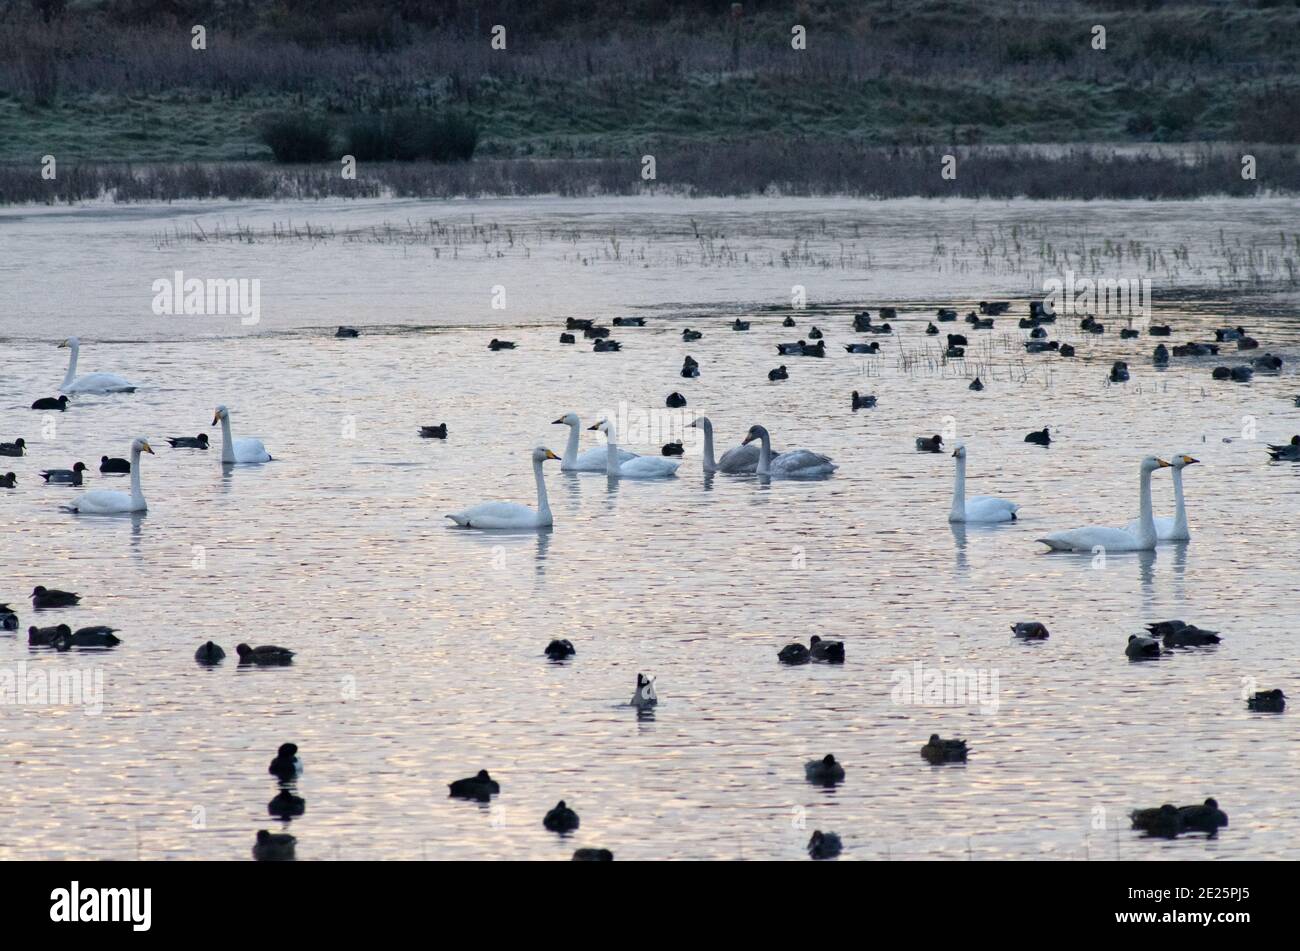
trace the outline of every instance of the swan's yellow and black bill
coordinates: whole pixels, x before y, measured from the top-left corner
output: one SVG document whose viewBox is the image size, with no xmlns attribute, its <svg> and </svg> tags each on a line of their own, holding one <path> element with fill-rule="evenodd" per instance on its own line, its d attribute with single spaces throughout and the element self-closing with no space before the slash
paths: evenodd
<svg viewBox="0 0 1300 951">
<path fill-rule="evenodd" d="M 594 431 L 600 429 L 600 423 L 587 427 L 589 431 Z"/>
<path fill-rule="evenodd" d="M 68 348 L 69 344 L 67 339 L 65 339 L 59 343 L 57 348 Z"/>
<path fill-rule="evenodd" d="M 1157 462 L 1159 467 L 1171 467 L 1171 463 L 1157 457 Z"/>
<path fill-rule="evenodd" d="M 1186 465 L 1195 464 L 1201 461 L 1193 457 L 1184 454 L 1181 458 L 1185 466 Z"/>
<path fill-rule="evenodd" d="M 560 419 L 554 420 L 552 424 L 564 424 L 564 420 L 565 419 L 561 418 Z"/>
<path fill-rule="evenodd" d="M 155 454 L 151 447 L 147 441 L 142 441 L 141 446 L 142 451 L 147 452 L 151 454 Z"/>
<path fill-rule="evenodd" d="M 218 422 L 220 417 L 220 413 L 215 413 L 212 421 L 211 425 L 215 426 Z"/>
<path fill-rule="evenodd" d="M 546 452 L 546 459 L 554 460 L 558 460 L 561 458 L 553 452 L 548 449 Z"/>
</svg>

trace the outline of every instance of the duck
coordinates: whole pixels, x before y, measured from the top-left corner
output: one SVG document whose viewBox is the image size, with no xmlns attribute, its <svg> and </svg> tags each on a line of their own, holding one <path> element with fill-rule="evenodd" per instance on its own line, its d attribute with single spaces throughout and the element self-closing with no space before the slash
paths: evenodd
<svg viewBox="0 0 1300 951">
<path fill-rule="evenodd" d="M 31 409 L 36 410 L 56 410 L 61 412 L 66 411 L 68 400 L 67 395 L 61 395 L 56 398 L 47 397 L 38 399 L 31 404 Z"/>
<path fill-rule="evenodd" d="M 853 354 L 875 354 L 879 352 L 880 345 L 879 342 L 874 341 L 870 343 L 856 343 L 844 345 L 846 352 Z"/>
<path fill-rule="evenodd" d="M 949 333 L 946 337 L 948 347 L 964 347 L 968 345 L 968 340 L 966 336 L 962 334 L 957 334 Z"/>
<path fill-rule="evenodd" d="M 964 348 L 960 346 L 949 345 L 945 351 L 944 356 L 949 359 L 959 359 L 964 358 Z"/>
<path fill-rule="evenodd" d="M 339 326 L 335 333 L 335 338 L 354 338 L 359 337 L 360 333 L 357 329 L 349 326 Z"/>
<path fill-rule="evenodd" d="M 820 830 L 815 830 L 809 840 L 807 850 L 811 858 L 815 860 L 824 860 L 834 858 L 841 854 L 842 844 L 840 837 L 835 832 L 828 832 L 824 833 Z"/>
<path fill-rule="evenodd" d="M 852 411 L 864 408 L 876 408 L 878 400 L 877 395 L 869 394 L 861 394 L 857 391 L 852 391 Z"/>
<path fill-rule="evenodd" d="M 1230 374 L 1233 381 L 1242 383 L 1248 382 L 1252 379 L 1254 370 L 1250 367 L 1245 365 L 1239 365 L 1231 368 Z"/>
<path fill-rule="evenodd" d="M 1000 301 L 996 302 L 980 301 L 978 305 L 980 313 L 995 316 L 1001 315 L 1007 311 L 1010 306 L 1010 302 Z"/>
<path fill-rule="evenodd" d="M 1016 520 L 1019 505 L 1004 498 L 984 496 L 973 496 L 968 498 L 965 491 L 967 451 L 964 445 L 959 443 L 952 454 L 956 461 L 953 497 L 949 517 L 950 523 L 996 523 Z"/>
<path fill-rule="evenodd" d="M 614 861 L 614 856 L 611 850 L 600 848 L 582 848 L 576 850 L 573 854 L 571 861 Z"/>
<path fill-rule="evenodd" d="M 0 476 L 0 488 L 15 488 L 17 484 L 16 479 L 16 474 L 12 472 L 6 472 Z"/>
<path fill-rule="evenodd" d="M 28 633 L 28 646 L 51 646 L 56 638 L 71 635 L 71 629 L 66 623 L 42 628 L 34 626 L 29 626 Z"/>
<path fill-rule="evenodd" d="M 247 644 L 241 643 L 235 648 L 241 664 L 251 664 L 263 666 L 272 665 L 286 665 L 292 662 L 295 652 L 284 648 L 272 645 L 264 645 L 256 647 L 251 647 Z"/>
<path fill-rule="evenodd" d="M 1171 335 L 1171 325 L 1150 325 L 1148 328 L 1148 334 L 1151 336 L 1163 336 L 1167 337 Z"/>
<path fill-rule="evenodd" d="M 955 739 L 941 739 L 938 734 L 932 734 L 927 742 L 921 749 L 921 755 L 932 764 L 937 764 L 949 762 L 965 762 L 967 758 L 967 744 L 965 740 Z"/>
<path fill-rule="evenodd" d="M 56 634 L 55 646 L 59 647 L 59 639 L 63 640 L 67 646 L 90 647 L 113 647 L 121 643 L 121 639 L 114 634 L 116 629 L 103 625 L 96 625 L 80 628 L 73 632 Z"/>
<path fill-rule="evenodd" d="M 291 861 L 295 859 L 296 837 L 286 833 L 272 833 L 267 830 L 259 830 L 252 851 L 253 858 L 257 861 Z"/>
<path fill-rule="evenodd" d="M 804 344 L 801 349 L 798 355 L 809 357 L 825 358 L 825 341 L 821 340 L 816 344 Z"/>
<path fill-rule="evenodd" d="M 925 332 L 926 335 L 938 335 L 940 332 L 939 328 L 932 322 L 928 322 Z"/>
<path fill-rule="evenodd" d="M 31 599 L 35 610 L 40 610 L 69 607 L 79 604 L 80 596 L 73 592 L 69 592 L 56 589 L 51 589 L 38 585 L 32 590 Z"/>
<path fill-rule="evenodd" d="M 808 781 L 824 785 L 831 785 L 845 781 L 845 770 L 832 754 L 827 754 L 822 758 L 809 761 L 805 764 L 805 776 Z"/>
<path fill-rule="evenodd" d="M 731 329 L 735 331 L 749 331 L 751 324 L 749 321 L 743 321 L 737 317 L 731 325 Z"/>
<path fill-rule="evenodd" d="M 1011 630 L 1016 637 L 1027 639 L 1047 639 L 1049 636 L 1049 632 L 1045 625 L 1040 622 L 1031 621 L 1029 622 L 1021 622 L 1011 625 Z"/>
<path fill-rule="evenodd" d="M 616 326 L 644 327 L 646 324 L 646 319 L 643 317 L 614 317 L 612 323 Z"/>
<path fill-rule="evenodd" d="M 506 341 L 493 338 L 488 345 L 488 349 L 492 351 L 511 350 L 516 348 L 516 344 L 511 341 Z"/>
<path fill-rule="evenodd" d="M 796 326 L 796 324 L 792 316 L 788 316 L 782 321 L 782 326 L 786 328 L 790 328 Z"/>
<path fill-rule="evenodd" d="M 643 708 L 657 705 L 657 694 L 653 685 L 656 678 L 647 678 L 643 673 L 637 673 L 636 688 L 633 696 L 628 705 Z"/>
<path fill-rule="evenodd" d="M 486 769 L 480 769 L 474 776 L 454 781 L 448 784 L 450 792 L 448 797 L 476 800 L 482 802 L 488 802 L 491 796 L 500 793 L 500 786 L 498 782 L 492 779 Z"/>
<path fill-rule="evenodd" d="M 566 319 L 566 328 L 570 330 L 584 330 L 593 326 L 593 319 L 582 319 L 570 317 Z"/>
<path fill-rule="evenodd" d="M 1073 357 L 1077 354 L 1075 348 L 1069 344 L 1061 344 L 1059 347 L 1059 355 L 1063 357 Z"/>
<path fill-rule="evenodd" d="M 1120 331 L 1120 339 L 1134 339 L 1139 337 L 1139 330 L 1132 328 L 1122 328 Z"/>
<path fill-rule="evenodd" d="M 1237 349 L 1240 351 L 1257 349 L 1260 345 L 1257 339 L 1248 336 L 1237 339 Z"/>
<path fill-rule="evenodd" d="M 597 353 L 604 352 L 617 352 L 621 351 L 621 343 L 616 340 L 601 340 L 599 339 L 594 342 L 592 351 Z"/>
<path fill-rule="evenodd" d="M 688 356 L 680 371 L 681 378 L 698 378 L 701 374 L 698 363 Z"/>
<path fill-rule="evenodd" d="M 1191 342 L 1181 345 L 1175 345 L 1172 352 L 1175 357 L 1186 356 L 1203 356 L 1218 355 L 1219 351 L 1219 347 L 1215 344 L 1206 344 L 1195 342 Z"/>
<path fill-rule="evenodd" d="M 1257 712 L 1282 713 L 1285 708 L 1285 695 L 1281 689 L 1271 689 L 1273 690 L 1258 691 L 1246 700 L 1248 709 Z"/>
<path fill-rule="evenodd" d="M 1159 807 L 1134 810 L 1129 814 L 1133 829 L 1142 831 L 1151 836 L 1174 838 L 1183 831 L 1183 822 L 1178 809 L 1171 804 L 1165 804 Z"/>
<path fill-rule="evenodd" d="M 1251 366 L 1259 372 L 1272 373 L 1280 372 L 1284 362 L 1282 357 L 1267 353 L 1262 356 L 1255 358 L 1251 361 Z"/>
<path fill-rule="evenodd" d="M 828 456 L 803 449 L 790 449 L 777 454 L 772 452 L 770 435 L 767 429 L 760 425 L 752 425 L 741 445 L 757 441 L 760 445 L 759 459 L 755 471 L 759 476 L 782 478 L 812 478 L 832 475 L 838 467 Z"/>
<path fill-rule="evenodd" d="M 303 773 L 302 762 L 298 755 L 299 749 L 295 743 L 283 743 L 278 748 L 277 753 L 268 767 L 268 773 L 283 781 L 290 781 Z"/>
<path fill-rule="evenodd" d="M 684 448 L 683 441 L 679 440 L 678 441 L 666 443 L 661 448 L 661 455 L 667 457 L 680 457 L 684 455 Z"/>
<path fill-rule="evenodd" d="M 545 655 L 552 660 L 560 660 L 576 655 L 576 649 L 569 639 L 552 639 L 547 645 L 544 651 Z"/>
<path fill-rule="evenodd" d="M 129 474 L 131 470 L 130 460 L 122 458 L 112 458 L 102 455 L 99 470 L 102 473 L 121 474 Z"/>
<path fill-rule="evenodd" d="M 6 604 L 0 604 L 0 630 L 9 631 L 16 631 L 19 625 L 18 615 Z"/>
<path fill-rule="evenodd" d="M 985 387 L 978 375 L 969 385 L 968 389 L 976 392 L 984 390 Z"/>
<path fill-rule="evenodd" d="M 205 433 L 200 433 L 194 437 L 168 437 L 167 441 L 172 448 L 189 448 L 202 450 L 206 451 L 209 447 L 209 436 Z"/>
<path fill-rule="evenodd" d="M 789 379 L 787 369 L 785 365 L 782 365 L 769 371 L 768 376 L 769 381 L 780 381 Z"/>
<path fill-rule="evenodd" d="M 282 788 L 279 792 L 267 805 L 268 815 L 284 820 L 302 816 L 305 812 L 305 799 L 296 795 L 287 788 Z"/>
<path fill-rule="evenodd" d="M 1228 816 L 1220 808 L 1215 798 L 1208 798 L 1200 805 L 1179 806 L 1178 812 L 1185 829 L 1203 832 L 1211 836 L 1215 835 L 1219 828 L 1228 826 Z"/>
<path fill-rule="evenodd" d="M 610 328 L 593 324 L 583 328 L 583 333 L 584 339 L 598 340 L 608 338 L 611 333 Z"/>
<path fill-rule="evenodd" d="M 883 320 L 889 320 L 896 319 L 897 315 L 897 309 L 893 307 L 880 307 L 878 313 L 879 317 Z"/>
<path fill-rule="evenodd" d="M 1024 437 L 1024 442 L 1045 446 L 1049 446 L 1052 441 L 1048 427 L 1044 427 L 1042 430 L 1030 432 Z"/>
<path fill-rule="evenodd" d="M 976 330 L 993 329 L 995 323 L 993 318 L 975 318 L 970 321 L 971 327 Z"/>
<path fill-rule="evenodd" d="M 209 640 L 199 647 L 195 653 L 195 658 L 196 662 L 206 665 L 211 665 L 216 664 L 224 660 L 226 655 L 224 651 L 220 646 Z"/>
<path fill-rule="evenodd" d="M 778 658 L 781 663 L 792 665 L 801 665 L 811 662 L 811 653 L 809 648 L 799 643 L 792 643 L 782 648 L 778 653 Z"/>
<path fill-rule="evenodd" d="M 0 456 L 20 457 L 24 455 L 26 446 L 24 438 L 18 438 L 11 442 L 0 442 Z"/>
<path fill-rule="evenodd" d="M 679 392 L 674 391 L 667 396 L 666 401 L 666 407 L 671 408 L 679 408 L 687 406 L 687 399 Z"/>
<path fill-rule="evenodd" d="M 422 438 L 447 439 L 447 424 L 444 422 L 436 425 L 421 425 L 419 435 Z"/>
<path fill-rule="evenodd" d="M 1216 329 L 1215 334 L 1215 339 L 1220 342 L 1233 341 L 1243 336 L 1248 335 L 1246 329 L 1240 325 L 1235 328 L 1224 328 Z"/>
<path fill-rule="evenodd" d="M 1185 624 L 1181 621 L 1170 621 L 1147 626 L 1149 631 L 1153 636 L 1162 636 L 1164 648 L 1203 646 L 1220 643 L 1222 639 L 1217 632 L 1201 629 L 1195 625 Z"/>
<path fill-rule="evenodd" d="M 1115 361 L 1112 366 L 1109 376 L 1109 380 L 1114 383 L 1127 382 L 1130 378 L 1130 374 L 1127 363 L 1123 361 Z"/>
<path fill-rule="evenodd" d="M 929 452 L 938 453 L 943 451 L 942 438 L 940 435 L 936 434 L 929 437 L 917 437 L 915 442 L 917 452 Z"/>
<path fill-rule="evenodd" d="M 803 339 L 793 343 L 777 343 L 777 349 L 778 355 L 801 355 L 806 344 Z"/>
<path fill-rule="evenodd" d="M 1288 444 L 1278 445 L 1268 445 L 1268 451 L 1271 461 L 1300 461 L 1300 435 L 1295 435 Z"/>
<path fill-rule="evenodd" d="M 1041 326 L 1035 326 L 1031 331 L 1029 336 L 1031 340 L 1046 340 L 1048 336 L 1047 330 Z"/>
<path fill-rule="evenodd" d="M 621 459 L 616 441 L 616 432 L 612 424 L 605 419 L 588 428 L 605 434 L 607 442 L 606 449 L 606 475 L 610 478 L 649 479 L 673 478 L 682 463 L 669 460 L 661 456 L 638 456 L 625 460 Z"/>
<path fill-rule="evenodd" d="M 810 645 L 809 650 L 811 658 L 815 661 L 837 664 L 845 662 L 845 651 L 843 642 L 824 640 L 817 634 L 810 637 Z"/>
<path fill-rule="evenodd" d="M 560 800 L 555 807 L 546 813 L 543 820 L 543 825 L 547 830 L 563 834 L 579 829 L 580 821 L 578 814 L 573 810 L 569 808 L 564 800 Z"/>
<path fill-rule="evenodd" d="M 818 340 L 823 338 L 823 333 L 814 325 L 810 330 L 808 335 L 809 339 Z"/>
<path fill-rule="evenodd" d="M 944 322 L 955 321 L 958 316 L 956 309 L 939 308 L 936 313 L 937 321 Z"/>
<path fill-rule="evenodd" d="M 576 344 L 576 339 L 574 335 L 566 332 L 562 332 L 559 337 L 559 344 Z"/>
<path fill-rule="evenodd" d="M 1212 371 L 1212 378 L 1216 380 L 1227 380 L 1231 378 L 1231 368 L 1224 366 L 1217 366 Z"/>
<path fill-rule="evenodd" d="M 84 463 L 78 461 L 69 469 L 42 470 L 39 474 L 43 477 L 46 483 L 63 484 L 68 484 L 79 486 L 83 485 L 83 474 L 87 468 Z"/>
<path fill-rule="evenodd" d="M 702 332 L 696 331 L 689 328 L 684 328 L 681 333 L 682 340 L 685 342 L 690 342 L 701 339 L 703 335 Z"/>
<path fill-rule="evenodd" d="M 1125 652 L 1127 657 L 1131 660 L 1138 660 L 1155 659 L 1160 657 L 1161 651 L 1159 642 L 1153 638 L 1139 635 L 1129 635 Z"/>
<path fill-rule="evenodd" d="M 1160 366 L 1168 365 L 1170 358 L 1170 354 L 1168 349 L 1163 343 L 1158 345 L 1154 348 L 1152 358 L 1153 364 Z"/>
</svg>

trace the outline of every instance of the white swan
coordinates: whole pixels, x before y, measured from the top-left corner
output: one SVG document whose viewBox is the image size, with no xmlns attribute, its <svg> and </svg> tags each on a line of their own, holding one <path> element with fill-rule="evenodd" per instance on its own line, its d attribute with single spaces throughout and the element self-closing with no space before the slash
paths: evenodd
<svg viewBox="0 0 1300 951">
<path fill-rule="evenodd" d="M 568 441 L 561 462 L 561 471 L 605 471 L 607 467 L 607 450 L 603 447 L 594 447 L 579 454 L 578 450 L 580 431 L 580 419 L 575 413 L 569 412 L 552 423 L 570 426 Z M 637 457 L 636 453 L 620 449 L 618 452 L 620 461 L 626 461 Z"/>
<path fill-rule="evenodd" d="M 94 393 L 135 392 L 136 386 L 123 378 L 114 374 L 101 372 L 87 374 L 76 378 L 76 370 L 78 361 L 80 342 L 78 337 L 72 336 L 59 343 L 58 348 L 69 348 L 71 352 L 68 368 L 60 390 L 64 393 Z"/>
<path fill-rule="evenodd" d="M 531 452 L 537 492 L 537 510 L 512 502 L 492 502 L 476 505 L 457 513 L 445 515 L 458 526 L 466 528 L 501 530 L 546 528 L 553 525 L 553 518 L 550 508 L 542 470 L 542 463 L 548 459 L 560 459 L 551 450 L 539 446 Z"/>
<path fill-rule="evenodd" d="M 952 505 L 949 517 L 949 522 L 980 523 L 991 523 L 1015 520 L 1019 506 L 1009 500 L 997 497 L 977 496 L 967 498 L 965 494 L 966 452 L 964 445 L 959 443 L 952 454 L 956 461 L 956 472 Z"/>
<path fill-rule="evenodd" d="M 760 453 L 759 446 L 752 444 L 735 446 L 729 449 L 715 462 L 714 456 L 712 423 L 708 417 L 701 416 L 686 425 L 690 427 L 703 429 L 704 436 L 703 471 L 707 473 L 719 472 L 726 473 L 754 473 L 759 463 Z M 773 451 L 772 457 L 779 457 L 780 453 Z"/>
<path fill-rule="evenodd" d="M 107 490 L 94 490 L 81 494 L 71 505 L 61 506 L 63 510 L 77 514 L 94 515 L 111 515 L 146 511 L 147 507 L 141 488 L 140 457 L 142 452 L 154 453 L 147 440 L 143 438 L 137 438 L 132 442 L 130 454 L 131 472 L 130 493 Z"/>
<path fill-rule="evenodd" d="M 1188 454 L 1181 453 L 1173 456 L 1171 464 L 1176 506 L 1175 517 L 1153 517 L 1154 524 L 1158 541 L 1190 541 L 1190 531 L 1186 512 L 1182 479 L 1182 471 L 1186 466 L 1200 462 Z M 1133 520 L 1125 527 L 1128 532 L 1137 532 L 1138 520 Z"/>
<path fill-rule="evenodd" d="M 221 464 L 241 464 L 264 463 L 272 460 L 262 441 L 256 438 L 233 439 L 230 425 L 228 408 L 222 404 L 215 409 L 212 426 L 220 422 L 222 427 L 222 441 Z"/>
<path fill-rule="evenodd" d="M 755 471 L 761 476 L 788 478 L 816 477 L 832 474 L 838 467 L 829 457 L 804 449 L 787 450 L 777 455 L 771 452 L 770 436 L 766 428 L 760 425 L 752 425 L 741 445 L 747 445 L 757 439 L 761 446 L 758 464 Z"/>
<path fill-rule="evenodd" d="M 1055 551 L 1091 551 L 1098 547 L 1110 552 L 1153 550 L 1157 540 L 1152 512 L 1151 495 L 1151 475 L 1157 468 L 1170 467 L 1169 463 L 1152 455 L 1143 459 L 1140 465 L 1140 514 L 1136 531 L 1097 526 L 1057 532 L 1037 540 Z"/>
<path fill-rule="evenodd" d="M 612 478 L 652 479 L 673 477 L 681 463 L 672 461 L 665 457 L 637 456 L 629 460 L 620 459 L 613 425 L 606 420 L 602 420 L 588 429 L 603 432 L 607 437 L 606 456 L 606 475 Z"/>
</svg>

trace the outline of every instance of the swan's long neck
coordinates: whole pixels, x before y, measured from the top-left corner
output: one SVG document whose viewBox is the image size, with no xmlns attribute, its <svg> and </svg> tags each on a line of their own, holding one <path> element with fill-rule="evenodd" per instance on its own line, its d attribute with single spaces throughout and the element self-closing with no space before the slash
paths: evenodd
<svg viewBox="0 0 1300 951">
<path fill-rule="evenodd" d="M 572 467 L 576 465 L 577 455 L 580 435 L 579 430 L 579 424 L 569 424 L 570 431 L 562 462 L 562 466 L 566 468 Z"/>
<path fill-rule="evenodd" d="M 145 499 L 142 492 L 140 466 L 141 450 L 137 448 L 132 448 L 130 461 L 131 467 L 131 497 L 133 505 L 143 508 Z"/>
<path fill-rule="evenodd" d="M 618 476 L 620 467 L 618 456 L 618 451 L 615 432 L 612 426 L 607 426 L 606 430 L 607 446 L 607 476 Z"/>
<path fill-rule="evenodd" d="M 1154 545 L 1156 538 L 1151 493 L 1151 482 L 1152 472 L 1144 469 L 1140 475 L 1140 504 L 1138 538 L 1145 544 Z"/>
<path fill-rule="evenodd" d="M 222 416 L 221 420 L 222 434 L 222 463 L 235 463 L 236 459 L 233 447 L 233 441 L 228 414 Z"/>
<path fill-rule="evenodd" d="M 541 520 L 548 520 L 552 517 L 543 474 L 543 463 L 542 459 L 535 459 L 533 465 L 537 491 L 537 511 Z"/>
<path fill-rule="evenodd" d="M 70 357 L 67 371 L 62 386 L 66 387 L 71 385 L 75 379 L 79 352 L 79 345 L 70 345 Z"/>
<path fill-rule="evenodd" d="M 950 521 L 965 521 L 965 478 L 966 462 L 964 456 L 958 456 L 956 460 L 956 470 L 952 506 L 950 514 Z"/>
<path fill-rule="evenodd" d="M 1185 538 L 1189 536 L 1189 529 L 1185 505 L 1181 468 L 1175 467 L 1172 473 L 1176 504 L 1174 534 L 1176 538 Z"/>
<path fill-rule="evenodd" d="M 771 455 L 770 446 L 770 438 L 766 430 L 760 430 L 760 451 L 759 460 L 756 473 L 760 475 L 769 475 Z"/>
<path fill-rule="evenodd" d="M 705 472 L 714 472 L 718 469 L 714 456 L 713 433 L 711 422 L 708 418 L 701 418 L 698 422 L 699 427 L 704 431 L 703 468 Z"/>
</svg>

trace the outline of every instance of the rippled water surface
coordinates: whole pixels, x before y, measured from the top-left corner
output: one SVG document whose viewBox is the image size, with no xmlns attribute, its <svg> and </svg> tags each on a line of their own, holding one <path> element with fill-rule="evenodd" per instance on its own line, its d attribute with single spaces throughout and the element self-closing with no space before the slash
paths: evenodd
<svg viewBox="0 0 1300 951">
<path fill-rule="evenodd" d="M 1300 303 L 1284 280 L 1233 285 L 1249 271 L 1284 276 L 1295 202 L 1128 205 L 773 202 L 501 202 L 43 210 L 0 215 L 0 440 L 25 437 L 28 457 L 0 460 L 19 485 L 0 494 L 6 529 L 0 592 L 27 624 L 114 624 L 124 642 L 110 652 L 29 650 L 24 635 L 0 637 L 0 669 L 35 680 L 74 670 L 103 675 L 103 712 L 41 703 L 6 705 L 0 717 L 0 857 L 245 859 L 276 788 L 265 767 L 281 741 L 301 746 L 307 814 L 291 824 L 301 858 L 567 858 L 576 846 L 609 847 L 620 858 L 799 858 L 813 827 L 840 832 L 849 858 L 1282 858 L 1300 846 L 1294 791 L 1300 780 L 1292 717 L 1248 713 L 1242 685 L 1279 686 L 1296 695 L 1299 464 L 1268 464 L 1264 446 L 1300 433 Z M 827 452 L 841 467 L 828 481 L 796 483 L 702 474 L 696 445 L 673 481 L 620 483 L 546 467 L 554 531 L 505 535 L 452 530 L 442 514 L 485 499 L 534 500 L 529 448 L 563 449 L 562 412 L 681 424 L 661 408 L 673 389 L 715 422 L 720 451 L 761 421 L 778 446 Z M 1025 355 L 1016 323 L 1031 289 L 1056 268 L 1040 244 L 1100 246 L 1109 238 L 1145 242 L 1132 265 L 1153 278 L 1156 314 L 1180 343 L 1241 322 L 1287 365 L 1246 385 L 1211 381 L 1210 368 L 1239 354 L 1151 367 L 1152 340 L 1083 336 L 1063 317 L 1052 334 L 1079 346 L 1078 359 Z M 1136 513 L 1137 460 L 1181 451 L 1202 461 L 1185 472 L 1193 542 L 1144 555 L 1047 555 L 1033 539 L 1052 529 L 1125 522 Z M 124 482 L 93 470 L 144 434 L 158 452 L 142 462 L 147 516 L 91 520 L 58 510 L 79 490 L 40 485 L 39 469 L 88 462 L 92 489 Z M 180 268 L 195 276 L 262 278 L 263 319 L 153 316 L 149 283 Z M 1020 502 L 1018 523 L 956 532 L 947 523 L 953 459 L 914 451 L 915 436 L 949 430 L 969 446 L 968 491 Z M 971 361 L 944 364 L 923 329 L 934 309 L 997 294 L 1016 299 L 1013 315 L 972 336 Z M 1215 839 L 1144 840 L 1126 828 L 1129 808 L 1218 797 L 1232 824 Z M 236 435 L 260 435 L 276 460 L 224 471 L 217 452 L 169 450 L 163 437 L 207 432 L 217 403 L 230 405 Z M 63 381 L 68 333 L 82 335 L 81 372 L 112 370 L 140 384 L 136 394 L 79 397 L 64 415 L 26 409 Z M 1224 632 L 1222 645 L 1136 665 L 1124 659 L 1126 635 L 1170 616 Z M 900 689 L 918 668 L 983 675 L 986 703 L 914 702 Z M 620 354 L 558 344 L 563 317 L 645 313 L 649 326 L 614 330 Z M 885 301 L 902 309 L 878 357 L 848 356 L 852 310 Z M 471 218 L 499 233 L 456 244 L 382 235 L 383 223 Z M 781 667 L 775 652 L 814 633 L 846 642 L 847 664 Z M 504 789 L 490 807 L 447 799 L 445 782 L 487 767 Z M 283 644 L 299 652 L 288 668 L 240 669 L 232 659 L 238 642 Z M 966 766 L 928 767 L 918 749 L 932 732 L 969 739 Z M 802 764 L 829 751 L 846 764 L 847 782 L 830 791 L 806 784 Z M 80 608 L 34 615 L 25 597 L 36 583 L 81 592 Z M 804 336 L 812 323 L 827 332 L 828 359 L 776 358 L 775 343 Z M 582 815 L 581 830 L 565 839 L 542 829 L 541 816 L 562 797 Z M 650 717 L 626 707 L 638 670 L 656 675 L 660 706 Z M 266 238 L 265 228 L 292 220 L 334 230 L 323 238 Z M 1052 630 L 1046 643 L 1015 642 L 1008 625 L 1033 618 Z M 193 663 L 194 647 L 212 638 L 232 657 L 214 670 Z M 1035 228 L 1033 254 L 978 248 Z M 553 665 L 541 653 L 550 637 L 571 638 L 577 658 Z M 793 284 L 805 285 L 812 308 L 781 328 Z M 1173 514 L 1170 481 L 1154 478 L 1157 514 Z M 417 439 L 418 425 L 446 421 L 448 441 Z M 1132 382 L 1105 383 L 1113 359 L 1129 360 Z M 878 409 L 849 411 L 852 390 L 877 394 Z M 252 242 L 214 237 L 220 224 L 251 228 Z M 1047 450 L 1022 441 L 1044 424 L 1057 438 Z M 668 434 L 652 431 L 630 448 L 655 453 Z M 686 353 L 701 363 L 698 380 L 676 374 Z M 489 353 L 491 336 L 517 340 L 517 351 Z M 338 322 L 362 327 L 360 339 L 333 339 Z M 737 313 L 754 321 L 748 334 L 727 329 Z M 778 362 L 790 367 L 787 383 L 766 381 Z M 807 249 L 780 260 L 802 230 Z"/>
</svg>

